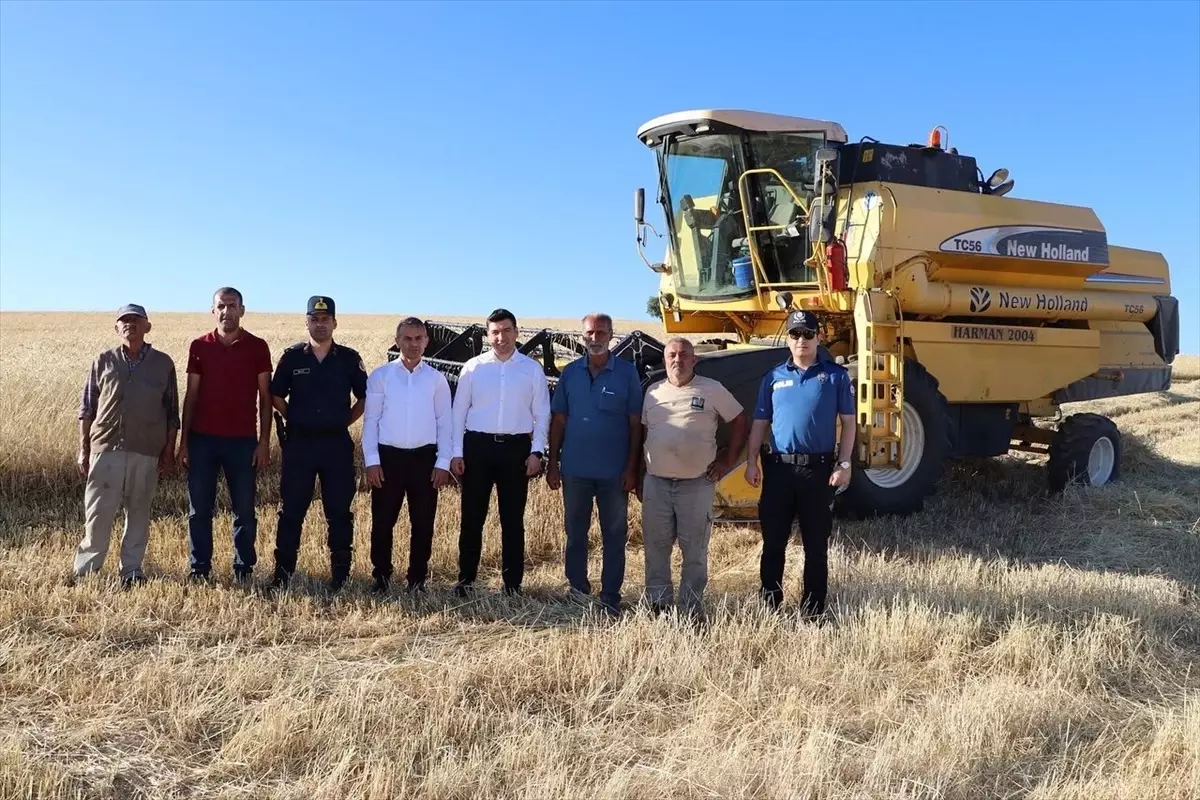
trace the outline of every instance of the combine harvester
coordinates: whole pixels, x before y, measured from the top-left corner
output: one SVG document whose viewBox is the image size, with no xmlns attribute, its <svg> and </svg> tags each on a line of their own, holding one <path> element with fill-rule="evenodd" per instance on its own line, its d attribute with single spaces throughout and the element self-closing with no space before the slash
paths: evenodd
<svg viewBox="0 0 1200 800">
<path fill-rule="evenodd" d="M 851 485 L 837 496 L 838 510 L 859 515 L 909 513 L 920 509 L 952 457 L 1000 456 L 1014 450 L 1048 453 L 1048 483 L 1057 490 L 1075 478 L 1099 486 L 1119 477 L 1122 439 L 1113 421 L 1095 414 L 1060 415 L 1062 403 L 1167 390 L 1179 341 L 1178 302 L 1170 293 L 1169 268 L 1159 253 L 1113 246 L 1091 209 L 1006 197 L 1014 184 L 1003 168 L 984 178 L 974 158 L 944 148 L 937 128 L 926 145 L 893 145 L 866 137 L 853 144 L 837 123 L 743 111 L 689 111 L 659 117 L 641 126 L 636 135 L 658 158 L 658 197 L 666 222 L 667 256 L 654 264 L 646 256 L 645 190 L 634 193 L 638 252 L 660 279 L 658 299 L 668 334 L 731 337 L 705 340 L 696 371 L 724 383 L 747 409 L 752 409 L 763 374 L 789 356 L 780 336 L 788 310 L 814 309 L 826 319 L 821 356 L 844 363 L 857 380 L 857 449 Z M 427 359 L 454 381 L 461 364 L 487 346 L 484 326 L 432 323 Z M 522 329 L 519 350 L 542 361 L 552 392 L 562 366 L 584 352 L 578 333 Z M 738 466 L 718 482 L 714 515 L 728 520 L 756 517 L 758 493 Z M 614 344 L 614 353 L 634 361 L 646 383 L 661 376 L 663 343 L 636 330 Z"/>
<path fill-rule="evenodd" d="M 838 498 L 840 509 L 858 516 L 920 510 L 951 457 L 996 457 L 1014 450 L 1048 453 L 1048 483 L 1056 491 L 1074 479 L 1101 486 L 1120 475 L 1122 450 L 1121 434 L 1110 419 L 1094 414 L 1060 415 L 1062 403 L 1167 390 L 1172 362 L 1179 349 L 1178 302 L 1170 293 L 1169 269 L 1161 254 L 1110 245 L 1103 225 L 1091 209 L 1006 196 L 1015 184 L 1001 168 L 985 179 L 974 158 L 943 148 L 939 126 L 924 145 L 891 145 L 866 137 L 853 144 L 837 123 L 743 111 L 689 111 L 658 117 L 639 128 L 637 137 L 658 159 L 658 199 L 667 224 L 667 258 L 654 264 L 645 258 L 644 189 L 634 193 L 638 252 L 660 279 L 658 298 L 668 334 L 733 334 L 728 347 L 702 356 L 696 371 L 721 381 L 750 409 L 762 376 L 788 355 L 779 338 L 788 309 L 811 309 L 825 316 L 825 356 L 844 363 L 857 380 L 857 453 L 851 484 Z M 737 467 L 719 483 L 715 513 L 728 519 L 756 515 L 757 493 Z"/>
</svg>

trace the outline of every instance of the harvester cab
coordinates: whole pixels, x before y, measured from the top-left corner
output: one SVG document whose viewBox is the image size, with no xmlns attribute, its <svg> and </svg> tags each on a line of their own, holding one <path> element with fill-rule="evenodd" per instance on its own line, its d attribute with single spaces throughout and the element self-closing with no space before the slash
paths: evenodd
<svg viewBox="0 0 1200 800">
<path fill-rule="evenodd" d="M 925 144 L 891 145 L 866 136 L 853 143 L 838 123 L 741 111 L 676 112 L 647 122 L 636 133 L 657 159 L 657 196 L 666 229 L 661 232 L 645 219 L 645 191 L 636 190 L 634 211 L 638 253 L 659 279 L 658 301 L 668 334 L 731 336 L 718 352 L 703 353 L 696 371 L 722 381 L 750 409 L 763 373 L 789 356 L 779 340 L 788 310 L 811 309 L 823 316 L 822 355 L 845 364 L 857 381 L 856 469 L 839 505 L 860 515 L 917 511 L 952 457 L 1001 456 L 1015 449 L 1049 454 L 1048 481 L 1057 489 L 1076 477 L 1097 486 L 1120 476 L 1121 436 L 1109 419 L 1083 413 L 1061 420 L 1063 403 L 1166 389 L 1178 344 L 1178 304 L 1170 294 L 1169 268 L 1159 253 L 1110 245 L 1099 218 L 1089 208 L 1012 198 L 1013 181 L 1002 166 L 985 178 L 975 159 L 943 145 L 943 127 L 934 128 Z M 723 478 L 717 489 L 717 515 L 745 518 L 754 514 L 758 495 L 739 468 Z M 646 256 L 647 229 L 665 242 L 666 257 L 659 263 Z"/>
</svg>

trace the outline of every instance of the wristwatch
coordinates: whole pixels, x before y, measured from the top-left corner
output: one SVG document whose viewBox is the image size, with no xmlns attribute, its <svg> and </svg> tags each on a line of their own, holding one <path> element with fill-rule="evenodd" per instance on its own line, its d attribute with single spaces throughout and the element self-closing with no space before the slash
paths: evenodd
<svg viewBox="0 0 1200 800">
<path fill-rule="evenodd" d="M 851 465 L 850 461 L 842 461 L 838 463 L 838 467 L 842 469 L 850 469 Z"/>
</svg>

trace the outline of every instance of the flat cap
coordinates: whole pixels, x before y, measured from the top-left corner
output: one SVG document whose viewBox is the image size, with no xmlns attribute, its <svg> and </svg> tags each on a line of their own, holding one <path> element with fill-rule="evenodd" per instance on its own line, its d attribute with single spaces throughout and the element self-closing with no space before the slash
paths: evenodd
<svg viewBox="0 0 1200 800">
<path fill-rule="evenodd" d="M 116 319 L 118 320 L 128 315 L 132 315 L 148 319 L 148 314 L 143 306 L 136 304 L 127 304 L 122 306 L 117 310 Z"/>
</svg>

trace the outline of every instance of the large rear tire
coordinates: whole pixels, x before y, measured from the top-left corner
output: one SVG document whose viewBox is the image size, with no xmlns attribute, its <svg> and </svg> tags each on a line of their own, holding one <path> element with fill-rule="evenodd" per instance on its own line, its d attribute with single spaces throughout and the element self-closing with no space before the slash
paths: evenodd
<svg viewBox="0 0 1200 800">
<path fill-rule="evenodd" d="M 1050 445 L 1047 469 L 1047 480 L 1052 491 L 1059 492 L 1072 482 L 1077 481 L 1090 486 L 1100 486 L 1120 478 L 1123 451 L 1121 435 L 1115 423 L 1107 417 L 1092 413 L 1081 413 L 1067 417 L 1059 427 Z"/>
<path fill-rule="evenodd" d="M 948 403 L 940 391 L 938 381 L 920 363 L 906 359 L 904 365 L 904 402 L 902 414 L 902 456 L 900 469 L 853 469 L 849 486 L 837 496 L 838 509 L 863 519 L 875 515 L 906 515 L 923 509 L 925 500 L 942 476 L 951 453 L 951 429 Z M 852 361 L 847 367 L 856 379 L 857 361 Z"/>
</svg>

